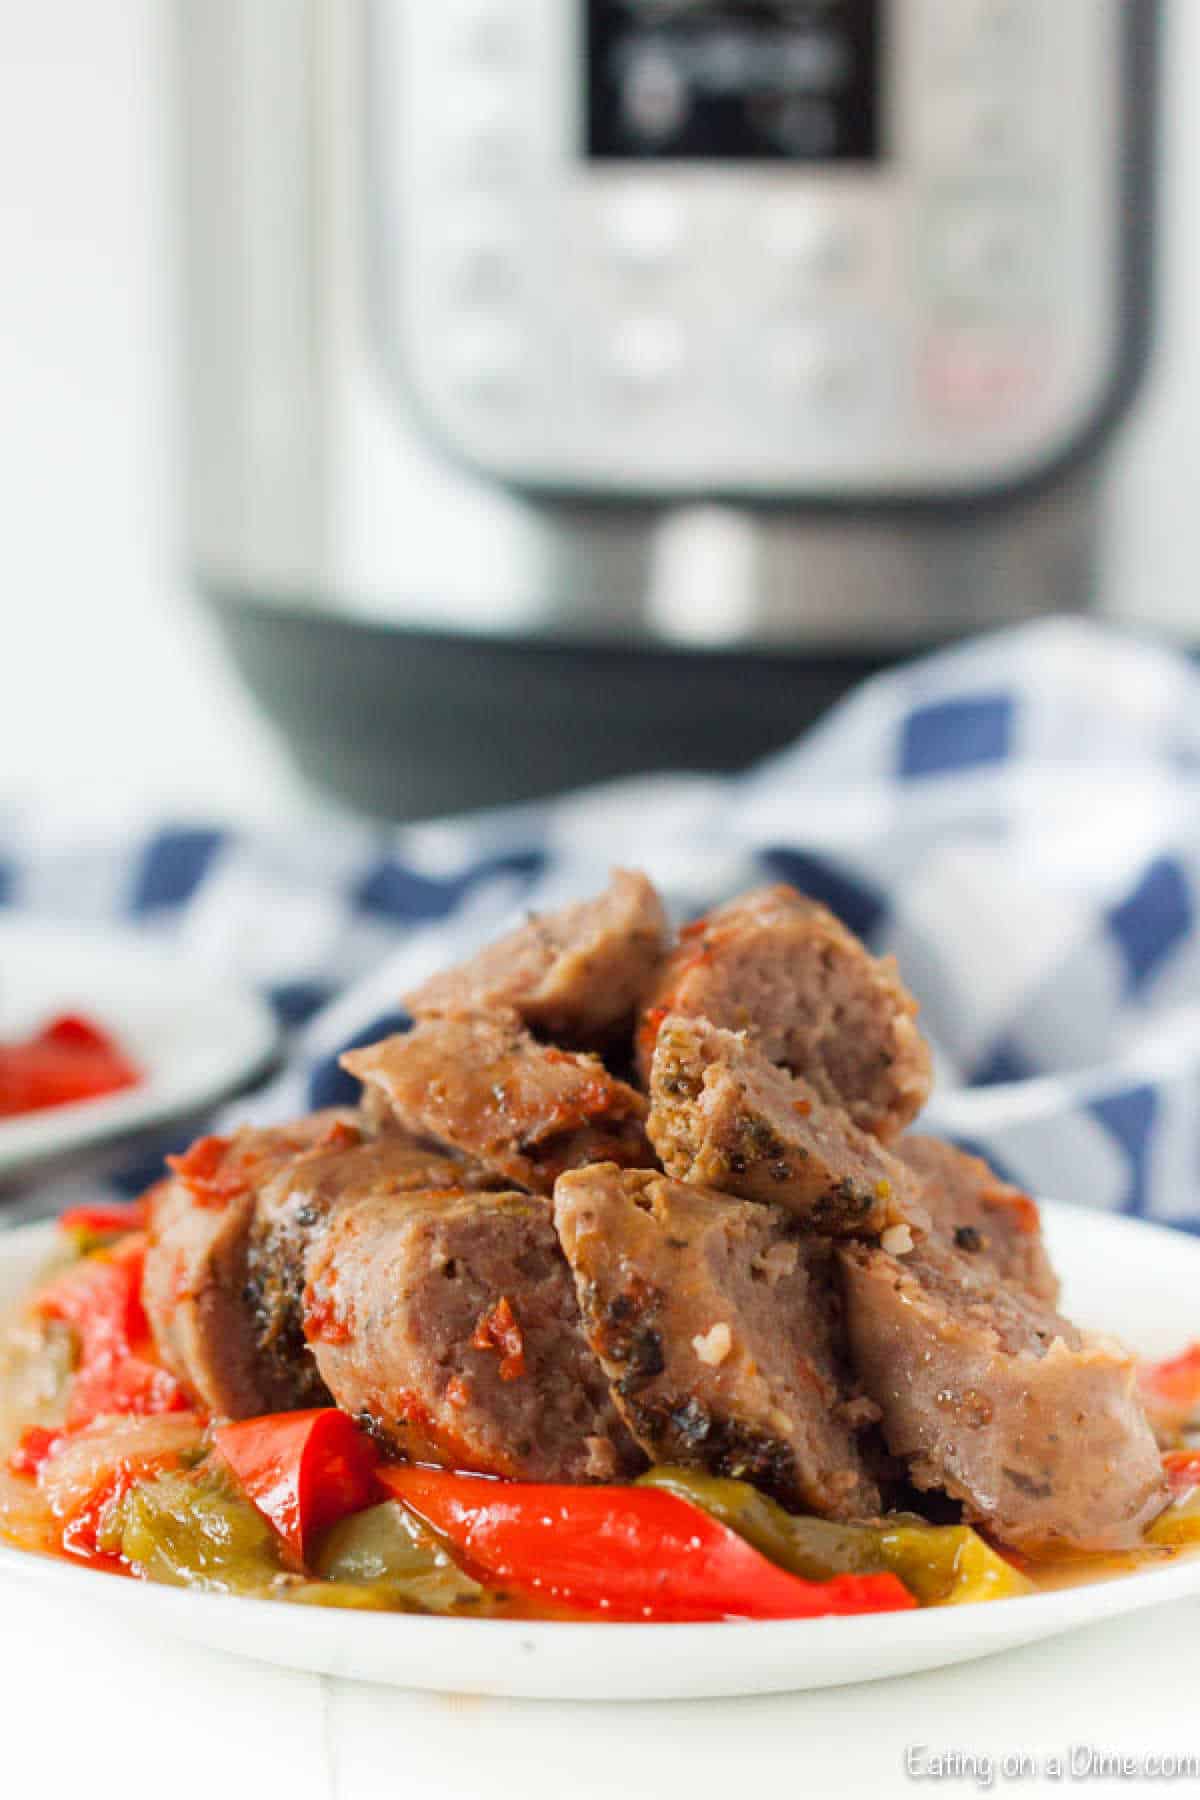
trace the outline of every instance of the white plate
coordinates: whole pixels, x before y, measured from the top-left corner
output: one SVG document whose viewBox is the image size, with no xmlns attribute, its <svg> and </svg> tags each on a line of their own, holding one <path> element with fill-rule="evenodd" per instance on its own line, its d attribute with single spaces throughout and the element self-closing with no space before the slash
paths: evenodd
<svg viewBox="0 0 1200 1800">
<path fill-rule="evenodd" d="M 159 1631 L 287 1667 L 408 1687 L 471 1694 L 558 1699 L 668 1699 L 773 1693 L 870 1680 L 968 1661 L 1200 1591 L 1200 1557 L 1151 1571 L 1024 1598 L 915 1613 L 804 1621 L 694 1625 L 578 1624 L 464 1620 L 341 1612 L 198 1594 L 123 1579 L 10 1549 L 0 1549 L 0 1573 L 39 1584 L 50 1607 L 73 1599 L 117 1610 L 146 1631 Z M 1050 1247 L 1065 1280 L 1067 1309 L 1082 1322 L 1115 1330 L 1148 1355 L 1181 1347 L 1200 1327 L 1200 1242 L 1155 1227 L 1051 1205 L 1045 1213 Z M 0 1236 L 0 1305 L 26 1283 L 50 1243 L 50 1228 L 32 1227 Z"/>
<path fill-rule="evenodd" d="M 60 1011 L 82 1011 L 113 1032 L 146 1077 L 139 1086 L 116 1094 L 0 1121 L 0 1177 L 14 1177 L 39 1165 L 200 1110 L 220 1100 L 266 1065 L 279 1035 L 270 1009 L 255 995 L 174 948 L 119 931 L 92 933 L 0 915 L 0 1039 L 23 1036 Z"/>
</svg>

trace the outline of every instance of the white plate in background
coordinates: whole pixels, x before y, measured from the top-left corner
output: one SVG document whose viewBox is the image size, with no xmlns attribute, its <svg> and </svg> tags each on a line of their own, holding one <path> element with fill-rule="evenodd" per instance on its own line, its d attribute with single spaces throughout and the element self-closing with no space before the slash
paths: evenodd
<svg viewBox="0 0 1200 1800">
<path fill-rule="evenodd" d="M 129 931 L 91 932 L 0 913 L 0 1041 L 25 1037 L 60 1012 L 81 1012 L 111 1032 L 143 1072 L 142 1084 L 117 1093 L 0 1121 L 0 1179 L 16 1178 L 38 1166 L 196 1112 L 224 1098 L 266 1066 L 278 1040 L 278 1029 L 270 1009 L 258 996 L 188 955 Z"/>
<path fill-rule="evenodd" d="M 0 1547 L 0 1576 L 26 1579 L 41 1588 L 54 1614 L 74 1603 L 105 1607 L 147 1633 L 160 1632 L 284 1667 L 443 1692 L 552 1699 L 678 1699 L 775 1693 L 885 1678 L 977 1659 L 1182 1597 L 1200 1595 L 1200 1556 L 1141 1573 L 1028 1597 L 921 1612 L 798 1621 L 691 1625 L 515 1622 L 358 1613 L 207 1595 L 129 1580 Z M 1064 1279 L 1065 1308 L 1082 1323 L 1118 1332 L 1144 1354 L 1159 1356 L 1200 1335 L 1200 1241 L 1160 1228 L 1062 1206 L 1046 1207 L 1049 1246 Z M 0 1306 L 27 1283 L 52 1242 L 52 1227 L 36 1226 L 0 1235 Z"/>
</svg>

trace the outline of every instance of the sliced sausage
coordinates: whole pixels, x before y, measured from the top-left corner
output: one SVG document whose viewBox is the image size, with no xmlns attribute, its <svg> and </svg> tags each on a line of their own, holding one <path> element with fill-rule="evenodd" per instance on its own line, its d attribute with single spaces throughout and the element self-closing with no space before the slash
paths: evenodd
<svg viewBox="0 0 1200 1800">
<path fill-rule="evenodd" d="M 573 1282 L 554 1230 L 549 1200 L 513 1192 L 479 1195 L 454 1190 L 366 1197 L 336 1211 L 309 1252 L 304 1326 L 322 1377 L 340 1407 L 370 1423 L 389 1444 L 415 1459 L 530 1480 L 563 1481 L 609 1480 L 636 1472 L 644 1463 L 614 1407 L 605 1377 L 583 1338 Z"/>
<path fill-rule="evenodd" d="M 600 1046 L 630 1022 L 665 953 L 668 928 L 660 897 L 641 872 L 615 870 L 609 889 L 597 898 L 546 915 L 536 916 L 462 965 L 435 976 L 405 998 L 413 1016 L 512 1008 L 527 1025 L 554 1039 L 581 1046 Z"/>
<path fill-rule="evenodd" d="M 345 1124 L 330 1147 L 288 1160 L 256 1193 L 246 1255 L 245 1296 L 252 1313 L 258 1366 L 268 1368 L 279 1390 L 291 1383 L 302 1404 L 326 1403 L 328 1397 L 304 1338 L 301 1306 L 308 1249 L 332 1213 L 370 1194 L 384 1200 L 416 1190 L 455 1185 L 477 1190 L 494 1184 L 483 1168 L 430 1147 L 394 1126 L 379 1137 L 362 1139 L 354 1127 Z"/>
<path fill-rule="evenodd" d="M 1165 1500 L 1159 1455 L 1137 1393 L 1135 1359 L 1114 1342 L 1085 1334 L 1053 1310 L 987 1273 L 967 1258 L 932 1238 L 901 1260 L 874 1246 L 841 1247 L 850 1358 L 865 1390 L 881 1409 L 884 1438 L 893 1454 L 906 1460 L 916 1487 L 942 1490 L 962 1502 L 969 1516 L 1018 1548 L 1037 1554 L 1066 1549 L 1098 1551 L 1132 1547 Z"/>
<path fill-rule="evenodd" d="M 239 1417 L 290 1408 L 307 1403 L 309 1359 L 293 1368 L 260 1356 L 254 1314 L 246 1299 L 251 1236 L 259 1193 L 277 1172 L 336 1130 L 354 1127 L 352 1113 L 325 1112 L 280 1128 L 238 1131 L 202 1179 L 176 1175 L 153 1191 L 142 1300 L 162 1360 L 197 1399 L 216 1416 Z"/>
<path fill-rule="evenodd" d="M 670 1016 L 659 1031 L 651 1073 L 652 1106 L 647 1131 L 666 1170 L 678 1178 L 750 1200 L 781 1205 L 820 1232 L 876 1235 L 894 1226 L 922 1230 L 927 1224 L 915 1175 L 872 1136 L 858 1128 L 843 1110 L 829 1106 L 810 1084 L 773 1065 L 747 1037 L 716 1027 L 703 1019 Z"/>
<path fill-rule="evenodd" d="M 701 1015 L 720 1027 L 749 1032 L 769 1060 L 806 1079 L 825 1102 L 845 1108 L 859 1127 L 888 1141 L 908 1125 L 927 1099 L 931 1076 L 931 1055 L 916 1026 L 917 1004 L 901 983 L 893 957 L 877 959 L 825 908 L 785 884 L 752 892 L 686 928 L 677 951 L 669 958 L 642 1015 L 638 1036 L 639 1066 L 647 1079 L 659 1026 L 668 1014 Z"/>
<path fill-rule="evenodd" d="M 1059 1284 L 1043 1240 L 1039 1210 L 1034 1199 L 1001 1178 L 982 1159 L 932 1137 L 908 1135 L 895 1144 L 894 1153 L 918 1177 L 922 1203 L 930 1215 L 935 1232 L 966 1257 L 1053 1307 L 1058 1302 Z"/>
<path fill-rule="evenodd" d="M 652 1459 L 750 1480 L 788 1504 L 842 1520 L 877 1512 L 881 1500 L 857 1439 L 874 1410 L 853 1399 L 838 1352 L 839 1306 L 831 1280 L 829 1244 L 803 1232 L 781 1211 L 737 1202 L 653 1173 L 600 1165 L 561 1176 L 555 1191 L 555 1223 L 575 1276 L 587 1338 L 608 1375 L 616 1401 L 638 1442 Z"/>
<path fill-rule="evenodd" d="M 538 1043 L 511 1013 L 423 1018 L 412 1031 L 345 1055 L 342 1065 L 365 1083 L 381 1090 L 402 1126 L 475 1159 L 509 1183 L 549 1194 L 560 1171 L 597 1158 L 627 1163 L 648 1159 L 643 1123 L 647 1103 L 636 1091 L 610 1076 L 599 1059 Z"/>
</svg>

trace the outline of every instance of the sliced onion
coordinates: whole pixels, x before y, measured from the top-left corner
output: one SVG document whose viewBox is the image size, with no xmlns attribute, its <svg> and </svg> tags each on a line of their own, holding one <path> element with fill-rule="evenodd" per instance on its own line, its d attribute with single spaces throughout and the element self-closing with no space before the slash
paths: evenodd
<svg viewBox="0 0 1200 1800">
<path fill-rule="evenodd" d="M 60 1323 L 23 1316 L 8 1321 L 0 1331 L 0 1456 L 12 1448 L 24 1429 L 32 1424 L 55 1425 L 62 1421 L 75 1360 L 75 1337 L 70 1328 Z"/>
<path fill-rule="evenodd" d="M 122 1473 L 171 1463 L 203 1447 L 205 1425 L 193 1414 L 177 1413 L 145 1417 L 110 1417 L 99 1420 L 85 1430 L 66 1439 L 59 1449 L 40 1466 L 37 1485 L 46 1503 L 60 1520 L 76 1516 L 100 1490 Z"/>
<path fill-rule="evenodd" d="M 37 1486 L 29 1477 L 12 1474 L 0 1464 L 0 1542 L 26 1550 L 53 1552 L 61 1547 L 61 1526 Z"/>
</svg>

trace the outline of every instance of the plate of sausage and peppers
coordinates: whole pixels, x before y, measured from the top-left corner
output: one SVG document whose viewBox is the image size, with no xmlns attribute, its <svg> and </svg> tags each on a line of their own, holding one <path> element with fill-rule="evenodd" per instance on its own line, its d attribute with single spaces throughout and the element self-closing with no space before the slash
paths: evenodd
<svg viewBox="0 0 1200 1800">
<path fill-rule="evenodd" d="M 81 1207 L 0 1240 L 0 1571 L 211 1645 L 300 1668 L 460 1692 L 600 1699 L 770 1692 L 884 1677 L 982 1655 L 1200 1590 L 1199 1348 L 1191 1348 L 1200 1243 L 1134 1221 L 1033 1201 L 971 1153 L 920 1131 L 932 1063 L 895 962 L 873 957 L 826 909 L 786 886 L 744 894 L 674 935 L 648 879 L 620 870 L 602 896 L 538 918 L 404 997 L 412 1028 L 344 1056 L 362 1091 L 356 1105 L 196 1140 L 137 1203 Z"/>
</svg>

